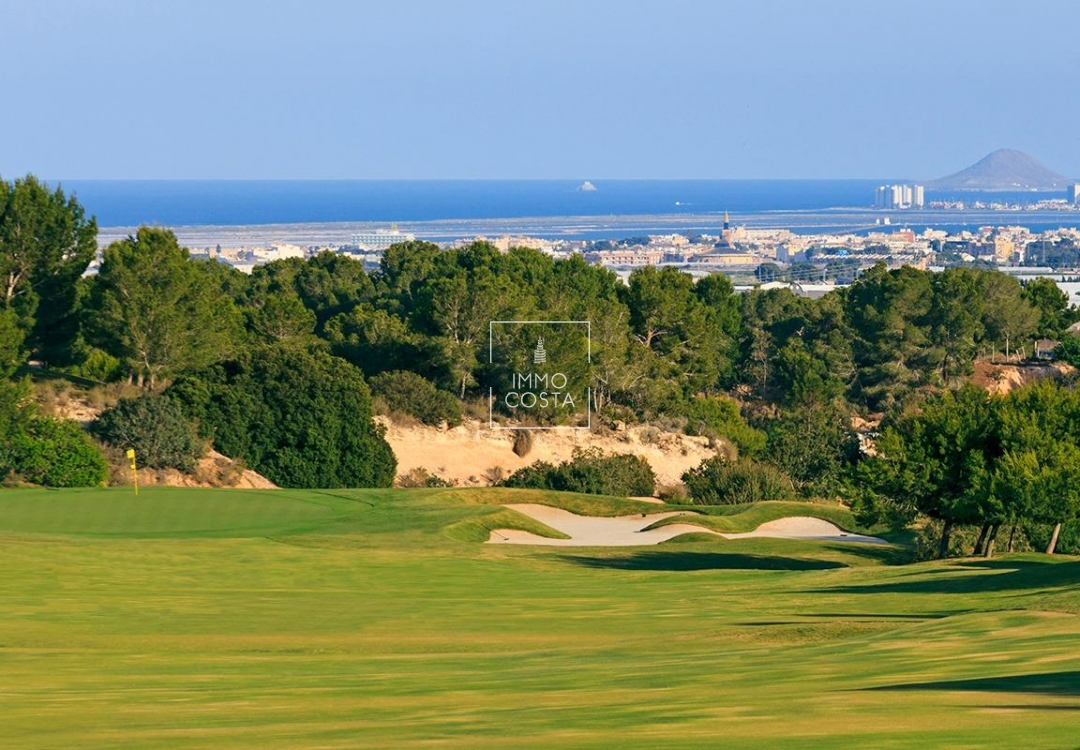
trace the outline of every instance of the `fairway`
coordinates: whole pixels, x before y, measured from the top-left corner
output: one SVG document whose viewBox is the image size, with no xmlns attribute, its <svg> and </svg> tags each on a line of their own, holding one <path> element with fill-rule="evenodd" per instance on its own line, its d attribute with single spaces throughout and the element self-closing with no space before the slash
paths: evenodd
<svg viewBox="0 0 1080 750">
<path fill-rule="evenodd" d="M 545 502 L 602 515 L 655 511 L 658 506 L 613 499 L 506 490 L 244 491 L 152 489 L 134 497 L 130 490 L 0 491 L 0 748 L 597 748 L 1080 748 L 1080 560 L 1030 555 L 895 567 L 896 549 L 885 545 L 691 536 L 640 549 L 482 545 L 491 527 L 554 533 L 500 504 Z M 787 511 L 779 505 L 715 510 L 705 524 L 740 533 Z M 844 526 L 842 511 L 801 505 Z"/>
</svg>

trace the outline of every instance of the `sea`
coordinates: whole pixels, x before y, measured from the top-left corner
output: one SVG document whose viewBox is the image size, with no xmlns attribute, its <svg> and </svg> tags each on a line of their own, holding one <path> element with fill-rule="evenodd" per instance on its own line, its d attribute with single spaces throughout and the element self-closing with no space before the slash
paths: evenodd
<svg viewBox="0 0 1080 750">
<path fill-rule="evenodd" d="M 397 225 L 424 238 L 438 240 L 473 234 L 496 233 L 585 239 L 665 232 L 715 232 L 727 212 L 735 224 L 751 227 L 785 227 L 804 234 L 840 231 L 867 232 L 886 224 L 959 230 L 986 225 L 1024 225 L 1035 231 L 1080 224 L 1080 211 L 1025 210 L 1039 200 L 1065 197 L 1064 192 L 927 193 L 927 201 L 1005 202 L 1022 207 L 1011 211 L 969 210 L 883 211 L 872 208 L 877 185 L 912 181 L 891 179 L 861 180 L 609 180 L 494 180 L 69 180 L 54 182 L 73 195 L 102 228 L 128 228 L 146 225 L 177 227 L 342 224 L 375 227 Z"/>
</svg>

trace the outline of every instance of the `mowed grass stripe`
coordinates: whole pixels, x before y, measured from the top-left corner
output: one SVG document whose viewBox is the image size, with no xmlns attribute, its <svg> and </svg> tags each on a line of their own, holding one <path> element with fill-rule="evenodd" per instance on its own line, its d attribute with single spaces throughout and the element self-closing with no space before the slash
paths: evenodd
<svg viewBox="0 0 1080 750">
<path fill-rule="evenodd" d="M 446 529 L 500 510 L 451 491 L 288 491 L 277 496 L 330 507 L 328 516 L 312 519 L 283 515 L 261 521 L 237 510 L 230 518 L 189 502 L 187 526 L 166 537 L 108 536 L 82 531 L 35 536 L 40 526 L 0 540 L 0 704 L 4 748 L 477 748 L 867 748 L 1073 747 L 1080 699 L 1062 688 L 1080 669 L 1080 561 L 1029 555 L 988 563 L 976 560 L 896 568 L 874 550 L 787 540 L 709 540 L 639 549 L 547 549 L 483 545 L 451 536 Z M 230 491 L 185 491 L 174 495 L 232 502 Z M 242 533 L 260 525 L 282 529 L 279 534 Z M 69 495 L 92 501 L 94 492 Z"/>
<path fill-rule="evenodd" d="M 316 528 L 355 509 L 353 501 L 328 495 L 282 491 L 232 490 L 209 492 L 187 489 L 151 487 L 142 489 L 137 496 L 131 488 L 56 491 L 36 490 L 8 490 L 0 492 L 0 532 L 108 536 L 189 536 L 227 534 L 245 536 L 269 532 Z"/>
</svg>

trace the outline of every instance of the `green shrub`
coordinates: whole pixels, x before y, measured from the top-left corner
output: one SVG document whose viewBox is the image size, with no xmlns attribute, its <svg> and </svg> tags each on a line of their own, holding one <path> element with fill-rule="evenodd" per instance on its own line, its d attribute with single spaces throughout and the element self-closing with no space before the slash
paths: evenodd
<svg viewBox="0 0 1080 750">
<path fill-rule="evenodd" d="M 138 397 L 121 399 L 115 406 L 105 411 L 91 425 L 91 432 L 104 442 L 123 449 L 134 448 L 140 464 L 151 468 L 174 468 L 184 471 L 193 471 L 196 461 L 205 453 L 205 445 L 199 437 L 194 423 L 185 413 L 180 403 L 167 395 L 147 394 Z"/>
<path fill-rule="evenodd" d="M 434 384 L 417 374 L 406 371 L 391 371 L 378 374 L 368 381 L 372 395 L 381 398 L 390 410 L 409 414 L 425 424 L 437 426 L 444 422 L 453 427 L 462 424 L 462 411 L 460 402 L 452 394 L 438 389 Z"/>
<path fill-rule="evenodd" d="M 98 348 L 90 348 L 85 352 L 85 357 L 79 364 L 69 369 L 75 375 L 100 382 L 112 382 L 120 379 L 125 373 L 124 366 L 121 360 Z"/>
<path fill-rule="evenodd" d="M 759 455 L 766 447 L 766 434 L 751 427 L 742 419 L 737 402 L 726 396 L 709 396 L 690 399 L 686 407 L 687 423 L 685 430 L 687 435 L 715 438 L 725 438 L 736 446 L 742 455 L 751 456 Z"/>
<path fill-rule="evenodd" d="M 684 473 L 682 478 L 694 503 L 705 505 L 736 504 L 772 500 L 794 499 L 794 493 L 790 478 L 776 467 L 746 459 L 731 461 L 717 455 L 702 462 L 699 466 Z"/>
<path fill-rule="evenodd" d="M 508 487 L 529 488 L 619 496 L 638 496 L 651 495 L 655 486 L 655 475 L 649 463 L 642 457 L 631 455 L 605 455 L 598 449 L 587 450 L 575 449 L 572 459 L 556 466 L 541 460 L 517 471 L 504 481 L 503 485 Z"/>
<path fill-rule="evenodd" d="M 5 476 L 14 475 L 26 482 L 51 487 L 82 487 L 104 485 L 108 475 L 107 463 L 100 449 L 77 423 L 69 420 L 62 420 L 47 417 L 30 419 L 9 434 L 0 447 L 0 472 Z"/>
<path fill-rule="evenodd" d="M 1074 519 L 1063 523 L 1055 550 L 1056 554 L 1076 555 L 1080 553 L 1080 520 Z M 1031 547 L 1040 552 L 1044 552 L 1051 538 L 1054 524 L 1029 521 L 1021 525 L 1021 531 Z M 1004 525 L 999 533 L 999 550 L 1004 551 L 1003 539 L 1007 539 L 1008 530 Z"/>
<path fill-rule="evenodd" d="M 389 487 L 394 481 L 397 462 L 381 428 L 373 423 L 370 394 L 360 371 L 345 361 L 322 352 L 279 345 L 255 350 L 178 380 L 166 393 L 179 399 L 190 416 L 196 419 L 220 452 L 241 460 L 279 486 L 300 488 Z"/>
</svg>

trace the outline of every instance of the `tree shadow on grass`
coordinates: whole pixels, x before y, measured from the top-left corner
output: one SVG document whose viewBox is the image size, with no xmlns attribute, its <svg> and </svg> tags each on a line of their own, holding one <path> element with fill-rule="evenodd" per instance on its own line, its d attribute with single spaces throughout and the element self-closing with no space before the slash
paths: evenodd
<svg viewBox="0 0 1080 750">
<path fill-rule="evenodd" d="M 732 570 L 805 571 L 833 569 L 849 567 L 843 563 L 832 561 L 760 555 L 701 552 L 666 552 L 645 551 L 623 556 L 597 557 L 562 555 L 563 560 L 583 567 L 638 571 L 673 571 Z"/>
<path fill-rule="evenodd" d="M 1064 563 L 1006 560 L 987 560 L 958 564 L 949 569 L 926 573 L 925 578 L 855 586 L 845 586 L 819 590 L 834 593 L 870 594 L 889 593 L 902 593 L 965 594 L 1010 591 L 1028 589 L 1063 589 L 1080 587 L 1080 561 Z"/>
<path fill-rule="evenodd" d="M 880 564 L 893 566 L 905 564 L 910 562 L 911 552 L 906 548 L 890 544 L 856 544 L 848 542 L 837 542 L 823 545 L 828 550 L 849 556 L 862 558 Z"/>
<path fill-rule="evenodd" d="M 865 691 L 904 691 L 927 690 L 989 692 L 1026 693 L 1070 697 L 1080 697 L 1080 671 L 1053 672 L 957 680 L 933 681 L 881 686 L 861 689 Z"/>
</svg>

